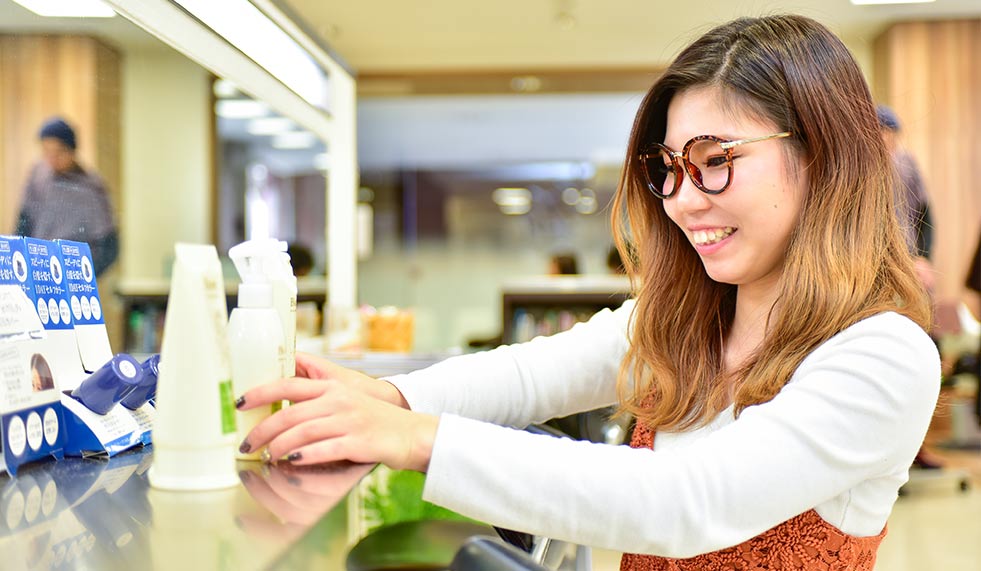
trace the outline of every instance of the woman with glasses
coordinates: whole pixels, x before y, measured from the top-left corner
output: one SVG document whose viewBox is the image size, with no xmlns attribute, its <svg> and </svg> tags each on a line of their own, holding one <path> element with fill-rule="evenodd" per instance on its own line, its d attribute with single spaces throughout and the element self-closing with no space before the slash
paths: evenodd
<svg viewBox="0 0 981 571">
<path fill-rule="evenodd" d="M 635 300 L 553 337 L 451 360 L 383 383 L 312 357 L 298 357 L 299 376 L 250 391 L 238 403 L 244 409 L 287 398 L 297 403 L 257 426 L 242 447 L 267 447 L 271 456 L 304 465 L 343 458 L 428 472 L 424 498 L 491 524 L 627 553 L 621 567 L 627 570 L 816 569 L 871 570 L 891 508 L 928 426 L 939 389 L 939 358 L 926 332 L 930 312 L 894 212 L 891 162 L 879 134 L 875 108 L 862 74 L 846 47 L 821 24 L 796 15 L 737 20 L 713 29 L 684 49 L 647 94 L 637 114 L 613 211 L 616 238 L 635 286 Z M 630 448 L 557 440 L 502 427 L 523 425 L 615 403 L 638 420 Z"/>
</svg>

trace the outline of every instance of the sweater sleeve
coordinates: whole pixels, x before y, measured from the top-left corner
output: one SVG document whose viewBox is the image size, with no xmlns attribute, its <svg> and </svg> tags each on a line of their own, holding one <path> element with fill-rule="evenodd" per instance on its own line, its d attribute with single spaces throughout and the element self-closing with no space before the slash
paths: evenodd
<svg viewBox="0 0 981 571">
<path fill-rule="evenodd" d="M 629 301 L 615 311 L 602 310 L 585 323 L 576 324 L 571 330 L 548 337 L 540 337 L 526 343 L 501 347 L 491 351 L 452 358 L 423 370 L 389 379 L 402 393 L 412 410 L 432 414 L 448 413 L 503 425 L 521 426 L 612 404 L 616 401 L 615 383 L 619 368 L 628 346 L 628 324 L 634 302 Z"/>
<path fill-rule="evenodd" d="M 858 323 L 819 347 L 805 360 L 782 391 L 769 402 L 746 409 L 737 420 L 686 447 L 655 451 L 548 438 L 448 415 L 441 416 L 423 498 L 488 523 L 578 543 L 622 551 L 674 557 L 690 557 L 739 544 L 870 479 L 884 478 L 909 465 L 925 434 L 939 391 L 939 361 L 934 345 L 921 329 L 906 318 L 888 313 Z"/>
</svg>

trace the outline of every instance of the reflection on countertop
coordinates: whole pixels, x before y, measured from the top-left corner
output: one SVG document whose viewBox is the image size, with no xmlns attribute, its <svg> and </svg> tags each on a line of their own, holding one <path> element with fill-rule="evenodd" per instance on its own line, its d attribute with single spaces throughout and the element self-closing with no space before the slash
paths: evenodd
<svg viewBox="0 0 981 571">
<path fill-rule="evenodd" d="M 350 524 L 348 495 L 373 466 L 343 463 L 307 468 L 239 462 L 241 485 L 223 490 L 200 492 L 178 492 L 150 489 L 146 475 L 153 454 L 150 447 L 106 460 L 71 458 L 25 466 L 16 478 L 0 477 L 0 567 L 15 569 L 117 569 L 242 570 L 271 568 L 288 551 L 306 550 L 311 553 L 290 553 L 290 560 L 305 560 L 320 569 L 343 569 L 348 549 L 358 540 L 359 530 Z M 301 537 L 315 527 L 323 542 L 300 542 Z"/>
</svg>

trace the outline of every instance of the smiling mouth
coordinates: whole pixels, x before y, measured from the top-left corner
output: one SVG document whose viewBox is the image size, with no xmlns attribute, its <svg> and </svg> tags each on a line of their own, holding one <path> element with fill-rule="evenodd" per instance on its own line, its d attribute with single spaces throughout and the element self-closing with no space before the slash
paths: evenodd
<svg viewBox="0 0 981 571">
<path fill-rule="evenodd" d="M 704 246 L 716 243 L 726 238 L 734 233 L 736 229 L 732 227 L 725 227 L 708 230 L 697 230 L 692 233 L 692 240 L 696 246 Z"/>
</svg>

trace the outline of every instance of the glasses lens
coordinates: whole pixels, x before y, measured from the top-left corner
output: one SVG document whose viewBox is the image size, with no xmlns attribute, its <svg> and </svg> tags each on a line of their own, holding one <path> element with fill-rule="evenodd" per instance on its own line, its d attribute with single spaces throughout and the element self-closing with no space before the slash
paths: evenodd
<svg viewBox="0 0 981 571">
<path fill-rule="evenodd" d="M 664 149 L 654 149 L 644 158 L 644 168 L 648 181 L 651 186 L 654 193 L 660 196 L 665 196 L 671 194 L 674 188 L 675 180 L 675 173 L 674 164 L 670 155 Z"/>
<path fill-rule="evenodd" d="M 690 165 L 699 172 L 692 172 L 692 178 L 699 182 L 706 191 L 720 191 L 725 188 L 729 180 L 729 165 L 725 151 L 718 142 L 711 140 L 700 140 L 693 144 L 689 151 L 688 157 Z"/>
</svg>

